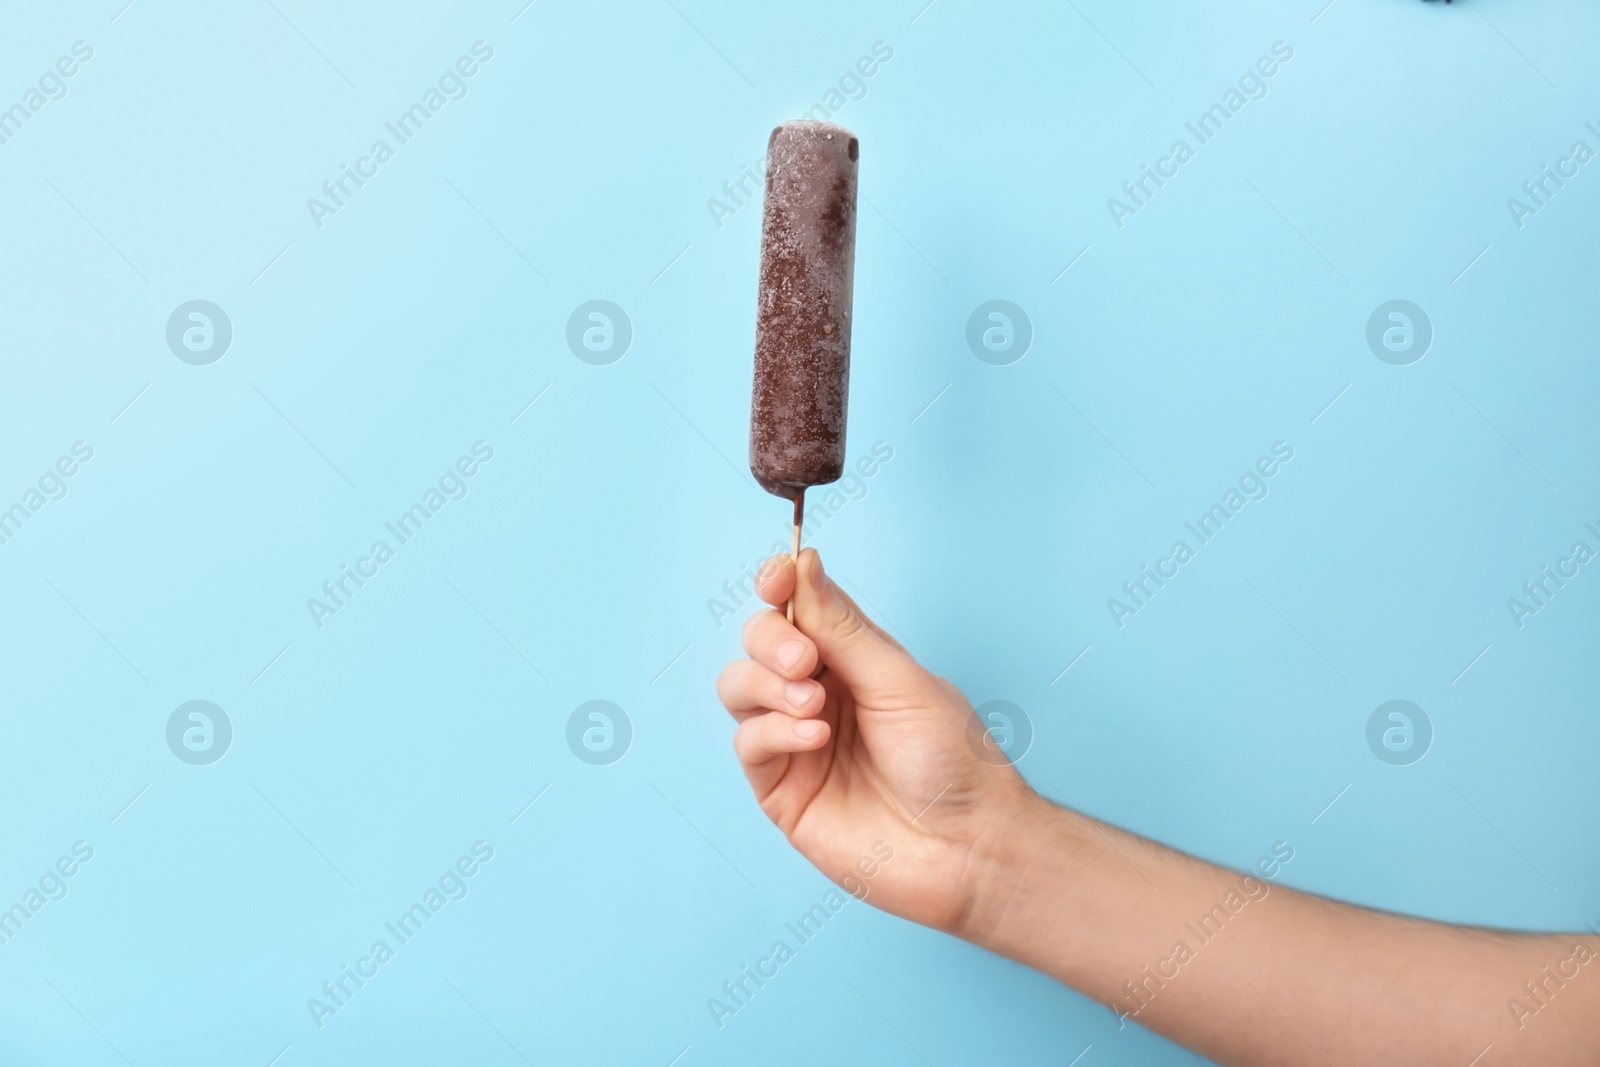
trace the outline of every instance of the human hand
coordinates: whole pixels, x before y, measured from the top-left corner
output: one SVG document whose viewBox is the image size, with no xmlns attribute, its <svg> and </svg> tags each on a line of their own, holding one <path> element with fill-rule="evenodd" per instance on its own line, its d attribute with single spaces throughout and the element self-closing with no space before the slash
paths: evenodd
<svg viewBox="0 0 1600 1067">
<path fill-rule="evenodd" d="M 734 747 L 761 807 L 800 852 L 826 875 L 882 909 L 968 940 L 1051 975 L 1116 1012 L 1230 1067 L 1477 1063 L 1490 1048 L 1506 1063 L 1592 1064 L 1600 1032 L 1600 985 L 1567 972 L 1595 955 L 1582 934 L 1520 935 L 1404 919 L 1302 894 L 1239 875 L 1042 800 L 1009 764 L 967 740 L 984 736 L 971 706 L 954 686 L 923 668 L 824 575 L 817 553 L 808 549 L 795 561 L 786 555 L 770 559 L 757 579 L 758 594 L 772 606 L 794 597 L 795 624 L 773 609 L 760 611 L 744 627 L 746 658 L 730 664 L 717 681 L 720 699 L 737 720 Z"/>
<path fill-rule="evenodd" d="M 987 762 L 969 744 L 977 714 L 955 685 L 925 669 L 826 576 L 816 550 L 806 549 L 796 560 L 786 554 L 767 560 L 755 585 L 763 601 L 781 607 L 794 595 L 794 624 L 779 610 L 763 610 L 747 620 L 742 641 L 750 658 L 732 662 L 717 680 L 719 699 L 740 724 L 734 735 L 735 750 L 761 807 L 795 847 L 826 875 L 891 913 L 958 935 L 963 933 L 977 899 L 993 895 L 983 883 L 1018 816 L 1039 800 L 1008 761 Z M 868 883 L 854 865 L 880 842 L 892 851 L 892 861 L 877 864 Z"/>
</svg>

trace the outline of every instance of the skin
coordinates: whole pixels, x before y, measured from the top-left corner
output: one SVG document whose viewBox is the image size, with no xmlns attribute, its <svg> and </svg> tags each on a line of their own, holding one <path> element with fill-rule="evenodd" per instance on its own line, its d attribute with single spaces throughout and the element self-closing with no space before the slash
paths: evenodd
<svg viewBox="0 0 1600 1067">
<path fill-rule="evenodd" d="M 979 757 L 983 737 L 970 704 L 952 683 L 927 671 L 826 576 L 815 550 L 770 559 L 758 576 L 757 591 L 772 606 L 749 619 L 742 638 L 749 658 L 730 663 L 718 680 L 718 697 L 737 721 L 733 745 L 762 810 L 819 870 L 887 912 L 941 930 L 1040 970 L 1118 1012 L 1120 1026 L 1144 1026 L 1230 1067 L 1361 1065 L 1600 1065 L 1600 939 L 1586 934 L 1522 934 L 1440 924 L 1358 908 L 1222 869 L 1055 805 L 1036 794 L 1006 760 Z M 860 865 L 880 841 L 893 848 L 892 861 Z M 1207 914 L 1215 916 L 1202 939 L 1191 927 Z M 793 595 L 795 623 L 781 610 Z"/>
</svg>

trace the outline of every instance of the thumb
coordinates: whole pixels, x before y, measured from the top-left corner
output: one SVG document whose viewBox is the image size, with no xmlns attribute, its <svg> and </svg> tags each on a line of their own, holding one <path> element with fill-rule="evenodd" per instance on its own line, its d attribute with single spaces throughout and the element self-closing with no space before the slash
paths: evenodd
<svg viewBox="0 0 1600 1067">
<path fill-rule="evenodd" d="M 858 698 L 873 696 L 884 697 L 907 693 L 927 678 L 926 673 L 909 654 L 887 638 L 825 574 L 818 552 L 808 548 L 799 555 L 794 595 L 795 625 L 816 643 L 821 661 L 841 679 Z"/>
</svg>

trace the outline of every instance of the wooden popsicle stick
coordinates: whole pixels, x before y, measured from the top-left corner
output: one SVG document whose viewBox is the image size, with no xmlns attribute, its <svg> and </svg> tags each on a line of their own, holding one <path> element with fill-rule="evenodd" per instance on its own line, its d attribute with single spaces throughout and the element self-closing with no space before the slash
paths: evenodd
<svg viewBox="0 0 1600 1067">
<path fill-rule="evenodd" d="M 794 559 L 796 572 L 795 585 L 797 590 L 799 581 L 798 572 L 798 556 L 800 549 L 800 541 L 803 516 L 804 489 L 802 488 L 795 500 L 793 527 L 792 555 Z M 794 600 L 792 591 L 786 610 L 786 618 L 791 624 L 794 620 Z"/>
</svg>

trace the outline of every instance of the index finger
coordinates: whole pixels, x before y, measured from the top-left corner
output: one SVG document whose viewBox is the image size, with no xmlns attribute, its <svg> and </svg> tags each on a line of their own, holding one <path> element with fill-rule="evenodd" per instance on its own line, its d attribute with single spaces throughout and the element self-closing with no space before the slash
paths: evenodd
<svg viewBox="0 0 1600 1067">
<path fill-rule="evenodd" d="M 763 601 L 775 607 L 782 607 L 789 601 L 795 588 L 796 570 L 794 557 L 788 553 L 781 553 L 771 557 L 763 563 L 758 572 L 755 585 L 758 594 Z"/>
</svg>

